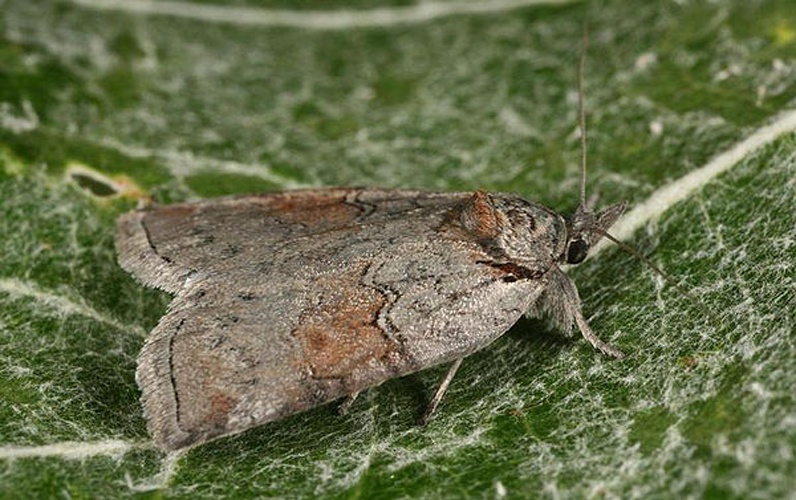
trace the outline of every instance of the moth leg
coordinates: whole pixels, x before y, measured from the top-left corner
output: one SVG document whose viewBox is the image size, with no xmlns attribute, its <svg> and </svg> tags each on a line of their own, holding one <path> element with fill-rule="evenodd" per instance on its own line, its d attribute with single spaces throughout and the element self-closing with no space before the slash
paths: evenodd
<svg viewBox="0 0 796 500">
<path fill-rule="evenodd" d="M 592 330 L 579 308 L 574 308 L 573 313 L 575 321 L 584 338 L 596 349 L 607 355 L 620 359 L 624 358 L 625 354 L 615 347 L 601 340 Z"/>
<path fill-rule="evenodd" d="M 345 400 L 342 402 L 338 408 L 338 413 L 341 415 L 346 415 L 357 398 L 360 392 L 361 391 L 357 391 L 346 396 Z"/>
<path fill-rule="evenodd" d="M 541 308 L 549 313 L 557 324 L 564 330 L 568 331 L 574 319 L 582 335 L 594 348 L 607 355 L 620 359 L 626 357 L 620 350 L 602 341 L 594 332 L 583 315 L 581 308 L 581 302 L 574 282 L 559 269 L 551 273 L 547 289 L 541 299 Z"/>
<path fill-rule="evenodd" d="M 440 383 L 434 396 L 425 411 L 420 420 L 420 425 L 425 426 L 428 422 L 441 401 L 449 385 L 456 373 L 464 358 L 459 358 L 453 362 L 445 376 Z"/>
</svg>

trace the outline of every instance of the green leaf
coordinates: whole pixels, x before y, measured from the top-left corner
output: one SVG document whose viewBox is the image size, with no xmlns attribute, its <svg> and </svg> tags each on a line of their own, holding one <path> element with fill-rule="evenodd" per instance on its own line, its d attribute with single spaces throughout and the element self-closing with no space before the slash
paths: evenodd
<svg viewBox="0 0 796 500">
<path fill-rule="evenodd" d="M 796 126 L 796 7 L 791 1 L 593 2 L 298 2 L 239 0 L 221 3 L 6 0 L 0 20 L 0 498 L 430 497 L 784 498 L 796 492 L 796 272 Z M 583 21 L 591 32 L 586 76 L 589 117 L 589 190 L 605 204 L 624 199 L 640 207 L 630 241 L 681 285 L 673 288 L 632 257 L 611 249 L 572 271 L 593 329 L 629 354 L 623 361 L 605 359 L 579 338 L 566 339 L 540 322 L 521 320 L 506 336 L 465 361 L 434 419 L 426 429 L 414 425 L 445 367 L 390 381 L 362 396 L 345 417 L 332 404 L 170 457 L 154 450 L 141 413 L 134 376 L 137 351 L 170 302 L 169 295 L 144 288 L 116 265 L 113 244 L 115 218 L 145 197 L 166 202 L 224 194 L 320 185 L 365 185 L 453 190 L 485 189 L 516 192 L 566 213 L 578 203 L 577 66 Z M 733 150 L 722 174 L 710 173 L 711 159 Z M 656 204 L 666 186 L 676 186 L 680 202 Z M 770 122 L 781 127 L 766 136 Z"/>
</svg>

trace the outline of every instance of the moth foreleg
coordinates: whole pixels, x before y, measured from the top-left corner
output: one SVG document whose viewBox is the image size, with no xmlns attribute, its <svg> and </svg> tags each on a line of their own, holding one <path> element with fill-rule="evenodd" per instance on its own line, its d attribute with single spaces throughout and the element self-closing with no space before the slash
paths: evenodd
<svg viewBox="0 0 796 500">
<path fill-rule="evenodd" d="M 584 338 L 596 349 L 607 355 L 620 359 L 624 358 L 625 354 L 615 347 L 601 340 L 592 330 L 579 308 L 573 311 L 575 321 Z"/>
<path fill-rule="evenodd" d="M 573 319 L 578 327 L 582 335 L 594 348 L 607 355 L 620 359 L 625 357 L 624 353 L 618 349 L 600 339 L 594 332 L 589 325 L 582 312 L 581 304 L 577 289 L 573 281 L 561 271 L 556 271 L 552 276 L 552 280 L 551 284 L 557 288 L 559 293 L 551 295 L 549 297 L 558 297 L 558 304 L 551 307 L 554 309 L 563 310 L 565 315 Z"/>
</svg>

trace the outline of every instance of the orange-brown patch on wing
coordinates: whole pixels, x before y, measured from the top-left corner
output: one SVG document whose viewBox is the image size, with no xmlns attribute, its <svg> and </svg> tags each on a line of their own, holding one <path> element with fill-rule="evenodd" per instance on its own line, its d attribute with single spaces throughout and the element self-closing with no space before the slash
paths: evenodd
<svg viewBox="0 0 796 500">
<path fill-rule="evenodd" d="M 440 235 L 453 239 L 477 243 L 487 242 L 494 239 L 500 234 L 501 216 L 493 205 L 489 194 L 483 191 L 477 191 L 467 196 L 446 214 L 442 225 L 438 228 Z"/>
<path fill-rule="evenodd" d="M 168 218 L 183 219 L 192 215 L 199 209 L 196 205 L 188 203 L 183 203 L 181 204 L 165 205 L 157 208 L 154 210 L 158 218 Z"/>
<path fill-rule="evenodd" d="M 210 399 L 210 407 L 208 412 L 203 419 L 203 426 L 212 427 L 223 427 L 227 422 L 231 411 L 233 410 L 237 403 L 237 399 L 223 393 L 217 392 L 212 395 Z"/>
<path fill-rule="evenodd" d="M 462 210 L 461 219 L 464 226 L 479 239 L 486 238 L 495 238 L 499 233 L 499 224 L 496 212 L 487 193 L 479 190 L 475 192 L 467 201 Z"/>
<path fill-rule="evenodd" d="M 304 361 L 310 368 L 315 378 L 345 378 L 358 368 L 374 360 L 379 360 L 389 356 L 397 347 L 396 343 L 385 336 L 376 323 L 378 313 L 387 301 L 381 293 L 358 282 L 361 271 L 342 276 L 338 275 L 320 280 L 316 286 L 330 291 L 323 298 L 321 303 L 303 313 L 298 327 L 292 333 L 300 340 L 304 355 Z"/>
<path fill-rule="evenodd" d="M 310 225 L 327 225 L 338 226 L 353 222 L 360 213 L 360 209 L 354 205 L 346 202 L 345 197 L 340 191 L 332 191 L 328 193 L 318 192 L 309 195 L 305 193 L 293 194 L 289 192 L 273 196 L 268 201 L 269 208 L 275 216 L 287 223 L 296 223 Z"/>
</svg>

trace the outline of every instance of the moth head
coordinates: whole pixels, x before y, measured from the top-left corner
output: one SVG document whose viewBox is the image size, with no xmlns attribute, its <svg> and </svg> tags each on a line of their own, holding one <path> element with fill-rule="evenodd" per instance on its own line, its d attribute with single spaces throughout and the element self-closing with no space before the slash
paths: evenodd
<svg viewBox="0 0 796 500">
<path fill-rule="evenodd" d="M 592 212 L 582 205 L 578 207 L 574 215 L 567 219 L 567 239 L 565 249 L 560 259 L 561 263 L 574 264 L 580 264 L 587 256 L 589 251 L 602 237 L 607 230 L 613 225 L 626 208 L 624 201 L 607 207 L 597 212 Z"/>
</svg>

